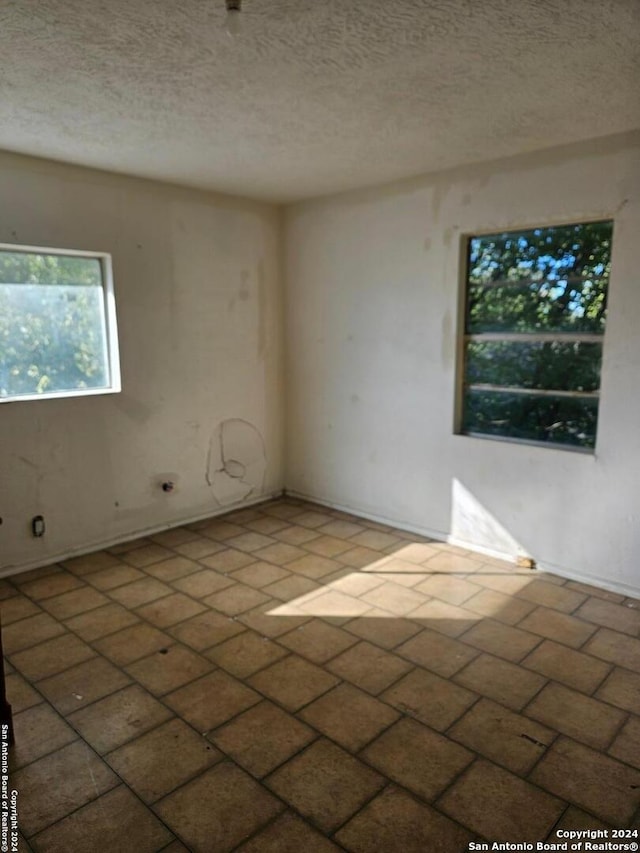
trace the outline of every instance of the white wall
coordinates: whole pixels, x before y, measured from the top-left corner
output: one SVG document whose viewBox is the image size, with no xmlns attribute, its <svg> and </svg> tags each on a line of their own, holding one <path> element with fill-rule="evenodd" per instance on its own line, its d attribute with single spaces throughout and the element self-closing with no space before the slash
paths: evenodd
<svg viewBox="0 0 640 853">
<path fill-rule="evenodd" d="M 640 591 L 640 286 L 638 278 L 640 219 L 639 137 L 625 136 L 450 172 L 390 186 L 298 204 L 287 209 L 285 230 L 287 326 L 287 488 L 294 492 L 409 527 L 509 554 L 520 551 L 531 554 L 541 566 L 629 591 Z M 608 322 L 605 342 L 596 455 L 453 435 L 461 235 L 482 231 L 611 217 L 615 222 Z"/>
<path fill-rule="evenodd" d="M 112 252 L 124 390 L 121 394 L 69 399 L 6 403 L 0 409 L 0 571 L 8 572 L 186 519 L 217 513 L 232 500 L 272 493 L 282 488 L 282 307 L 280 277 L 280 213 L 275 207 L 6 154 L 0 157 L 0 242 Z M 225 419 L 242 419 L 257 429 L 232 422 L 228 438 L 249 454 L 255 491 L 207 475 L 210 443 L 213 436 L 212 469 L 218 445 L 217 426 Z M 38 513 L 44 515 L 48 531 L 42 539 L 32 538 L 29 520 Z M 163 493 L 159 484 L 169 476 L 178 486 L 171 495 Z"/>
</svg>

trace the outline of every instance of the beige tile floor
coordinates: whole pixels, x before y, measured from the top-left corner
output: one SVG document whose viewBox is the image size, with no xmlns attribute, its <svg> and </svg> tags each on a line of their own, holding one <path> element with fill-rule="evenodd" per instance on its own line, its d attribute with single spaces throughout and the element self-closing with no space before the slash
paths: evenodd
<svg viewBox="0 0 640 853">
<path fill-rule="evenodd" d="M 1 606 L 9 698 L 14 707 L 16 744 L 12 752 L 12 787 L 17 788 L 24 850 L 65 853 L 182 851 L 264 853 L 465 851 L 470 840 L 538 841 L 555 838 L 559 828 L 640 827 L 640 611 L 637 600 L 528 570 L 299 501 L 281 499 L 0 581 Z"/>
</svg>

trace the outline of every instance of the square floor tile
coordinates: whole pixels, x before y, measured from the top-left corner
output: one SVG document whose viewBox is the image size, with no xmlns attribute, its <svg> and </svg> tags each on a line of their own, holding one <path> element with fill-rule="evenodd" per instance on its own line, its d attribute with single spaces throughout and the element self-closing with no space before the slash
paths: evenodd
<svg viewBox="0 0 640 853">
<path fill-rule="evenodd" d="M 274 538 L 292 545 L 302 545 L 322 535 L 314 530 L 296 525 L 290 525 L 272 534 Z"/>
<path fill-rule="evenodd" d="M 478 698 L 475 694 L 425 670 L 417 668 L 405 676 L 384 692 L 380 698 L 439 731 L 443 731 L 464 713 Z"/>
<path fill-rule="evenodd" d="M 42 613 L 42 609 L 36 604 L 28 598 L 21 595 L 17 595 L 11 598 L 2 600 L 0 607 L 0 611 L 2 618 L 3 631 L 12 623 L 30 616 L 36 615 Z"/>
<path fill-rule="evenodd" d="M 185 842 L 192 853 L 227 853 L 267 823 L 283 809 L 282 803 L 269 793 L 257 782 L 237 767 L 225 762 L 214 767 L 158 803 L 154 808 L 161 819 Z"/>
<path fill-rule="evenodd" d="M 481 650 L 514 662 L 520 661 L 542 641 L 539 636 L 505 624 L 486 618 L 479 621 L 463 634 L 460 638 L 463 642 L 467 643 Z"/>
<path fill-rule="evenodd" d="M 252 631 L 246 631 L 209 650 L 205 655 L 209 660 L 239 678 L 245 678 L 286 656 L 289 652 L 267 638 L 263 637 Z"/>
<path fill-rule="evenodd" d="M 21 592 L 38 602 L 83 586 L 83 582 L 74 575 L 64 571 L 57 571 L 44 577 L 25 583 L 21 584 Z"/>
<path fill-rule="evenodd" d="M 112 750 L 139 735 L 155 727 L 172 716 L 170 711 L 137 685 L 132 685 L 70 715 L 69 720 L 85 740 L 91 744 L 98 753 L 103 754 Z"/>
<path fill-rule="evenodd" d="M 151 803 L 166 795 L 185 782 L 219 761 L 223 757 L 218 750 L 181 720 L 173 719 L 110 753 L 104 758 L 120 777 L 146 802 Z"/>
<path fill-rule="evenodd" d="M 468 556 L 464 553 L 458 553 L 450 549 L 447 551 L 440 547 L 436 555 L 426 560 L 423 564 L 429 572 L 457 574 L 465 575 L 479 571 L 482 567 L 482 560 L 476 559 L 472 556 Z"/>
<path fill-rule="evenodd" d="M 168 583 L 177 580 L 201 570 L 202 566 L 193 559 L 189 559 L 184 556 L 179 556 L 170 558 L 154 564 L 145 568 L 146 575 L 150 575 L 163 582 Z M 209 540 L 201 540 L 210 546 L 210 550 L 205 549 L 206 554 L 211 553 L 217 548 L 222 546 L 217 546 Z M 194 545 L 197 543 L 188 543 L 188 545 Z"/>
<path fill-rule="evenodd" d="M 6 675 L 5 681 L 7 700 L 11 706 L 14 715 L 19 713 L 42 702 L 42 697 L 29 684 L 22 676 L 16 673 Z"/>
<path fill-rule="evenodd" d="M 82 741 L 76 741 L 12 774 L 12 787 L 18 791 L 21 829 L 28 837 L 59 820 L 76 809 L 117 785 L 119 781 L 115 774 Z"/>
<path fill-rule="evenodd" d="M 128 853 L 134 849 L 137 853 L 157 853 L 173 837 L 152 812 L 145 808 L 135 796 L 123 786 L 121 786 L 101 796 L 49 829 L 41 833 L 33 840 L 38 850 L 50 853 L 82 853 L 99 849 L 113 853 Z"/>
<path fill-rule="evenodd" d="M 112 567 L 93 573 L 87 577 L 87 582 L 97 589 L 104 591 L 138 580 L 143 579 L 145 576 L 143 572 L 130 566 L 124 564 Z"/>
<path fill-rule="evenodd" d="M 425 604 L 428 600 L 427 596 L 396 583 L 387 581 L 362 595 L 361 600 L 368 603 L 372 607 L 376 607 L 390 612 L 398 616 L 406 616 L 420 606 Z"/>
<path fill-rule="evenodd" d="M 354 522 L 341 520 L 333 520 L 316 529 L 318 533 L 343 539 L 348 539 L 360 533 L 365 531 L 366 528 L 362 525 Z M 348 547 L 352 547 L 351 542 Z"/>
<path fill-rule="evenodd" d="M 239 535 L 226 540 L 226 544 L 229 548 L 233 548 L 251 553 L 252 552 L 276 543 L 276 540 L 266 535 L 253 531 L 249 532 L 245 531 Z"/>
<path fill-rule="evenodd" d="M 203 734 L 215 728 L 260 701 L 261 697 L 254 691 L 240 681 L 221 671 L 217 670 L 166 696 L 164 701 L 180 716 L 192 725 L 199 732 Z"/>
<path fill-rule="evenodd" d="M 599 629 L 581 650 L 604 660 L 640 673 L 640 640 L 608 629 Z"/>
<path fill-rule="evenodd" d="M 209 523 L 205 522 L 199 532 L 203 535 L 219 541 L 223 542 L 235 536 L 242 534 L 244 530 L 240 525 L 234 524 L 224 520 L 219 519 Z"/>
<path fill-rule="evenodd" d="M 191 647 L 197 651 L 202 651 L 241 633 L 247 629 L 244 625 L 225 615 L 208 611 L 191 618 L 167 630 L 171 635 L 181 642 Z"/>
<path fill-rule="evenodd" d="M 358 572 L 347 569 L 341 569 L 336 577 L 333 575 L 323 581 L 327 589 L 335 590 L 357 598 L 367 592 L 384 583 L 384 579 L 377 574 L 362 572 Z"/>
<path fill-rule="evenodd" d="M 66 621 L 67 627 L 87 642 L 91 642 L 135 624 L 140 621 L 135 615 L 118 604 L 113 603 L 74 617 Z"/>
<path fill-rule="evenodd" d="M 340 562 L 350 567 L 365 571 L 376 571 L 378 566 L 384 558 L 384 555 L 379 551 L 363 546 L 355 546 L 340 555 Z"/>
<path fill-rule="evenodd" d="M 385 649 L 391 650 L 420 632 L 421 628 L 418 624 L 407 619 L 392 617 L 386 612 L 380 610 L 372 609 L 366 615 L 351 621 L 345 626 L 348 631 Z"/>
<path fill-rule="evenodd" d="M 252 587 L 238 583 L 213 594 L 203 600 L 206 605 L 229 616 L 235 616 L 252 609 L 269 600 L 269 596 Z"/>
<path fill-rule="evenodd" d="M 39 689 L 54 707 L 63 715 L 70 713 L 110 694 L 128 685 L 132 681 L 125 674 L 103 658 L 98 657 L 84 662 L 40 682 Z"/>
<path fill-rule="evenodd" d="M 214 593 L 234 585 L 235 581 L 231 578 L 212 569 L 205 569 L 174 581 L 172 585 L 177 589 L 197 599 L 201 599 Z"/>
<path fill-rule="evenodd" d="M 320 739 L 268 777 L 267 783 L 272 790 L 325 832 L 331 832 L 347 820 L 384 785 L 384 780 L 380 775 L 334 744 Z"/>
<path fill-rule="evenodd" d="M 449 737 L 463 744 L 474 751 L 520 775 L 526 775 L 540 758 L 556 737 L 555 732 L 526 717 L 515 713 L 488 699 L 480 699 L 448 732 Z"/>
<path fill-rule="evenodd" d="M 260 778 L 273 770 L 317 737 L 316 733 L 308 726 L 270 702 L 264 701 L 243 713 L 208 737 L 211 741 L 253 775 Z"/>
<path fill-rule="evenodd" d="M 65 560 L 61 564 L 72 573 L 80 576 L 117 565 L 121 565 L 121 560 L 116 556 L 105 551 L 100 551 Z"/>
<path fill-rule="evenodd" d="M 354 853 L 380 853 L 384 851 L 401 851 L 405 853 L 425 853 L 429 851 L 440 853 L 452 853 L 467 850 L 472 835 L 434 809 L 417 801 L 407 793 L 390 786 L 371 802 L 337 833 L 336 838 L 345 848 Z"/>
<path fill-rule="evenodd" d="M 328 575 L 332 574 L 340 568 L 340 563 L 325 556 L 314 554 L 307 554 L 299 549 L 295 549 L 301 552 L 299 557 L 286 563 L 287 569 L 305 577 L 318 580 Z M 283 545 L 282 548 L 289 547 L 293 547 Z M 309 545 L 314 543 L 306 543 Z"/>
<path fill-rule="evenodd" d="M 14 714 L 13 719 L 15 742 L 9 755 L 10 764 L 12 771 L 29 763 L 68 744 L 77 739 L 77 734 L 52 708 L 45 703 L 41 703 L 19 713 Z"/>
<path fill-rule="evenodd" d="M 263 670 L 250 678 L 248 683 L 267 696 L 291 711 L 295 711 L 307 704 L 337 684 L 339 679 L 331 675 L 322 669 L 292 654 L 288 657 Z"/>
<path fill-rule="evenodd" d="M 636 713 L 640 712 L 640 675 L 616 667 L 595 694 L 597 698 L 628 711 Z"/>
<path fill-rule="evenodd" d="M 462 604 L 474 595 L 481 591 L 481 587 L 466 580 L 452 575 L 431 575 L 424 581 L 423 581 L 416 587 L 416 591 L 421 592 L 430 597 L 434 597 L 454 605 L 458 605 Z"/>
<path fill-rule="evenodd" d="M 411 618 L 422 626 L 439 632 L 451 637 L 457 638 L 467 630 L 477 623 L 477 616 L 464 608 L 435 599 L 431 599 L 424 604 L 416 608 L 411 614 Z"/>
<path fill-rule="evenodd" d="M 313 529 L 317 528 L 329 523 L 333 520 L 332 516 L 327 513 L 320 512 L 310 508 L 295 515 L 294 520 L 296 524 Z M 306 505 L 311 508 L 311 503 Z"/>
<path fill-rule="evenodd" d="M 314 581 L 306 577 L 294 575 L 290 576 L 276 582 L 263 587 L 261 591 L 270 596 L 285 601 L 294 601 L 301 599 L 309 593 L 320 590 L 320 585 Z"/>
<path fill-rule="evenodd" d="M 425 629 L 395 649 L 396 654 L 428 669 L 446 678 L 450 677 L 480 654 L 477 650 L 463 643 L 431 630 Z"/>
<path fill-rule="evenodd" d="M 42 602 L 43 608 L 56 618 L 65 620 L 82 613 L 93 610 L 108 603 L 109 599 L 96 590 L 89 586 L 80 588 L 46 600 Z"/>
<path fill-rule="evenodd" d="M 606 749 L 625 719 L 624 712 L 556 683 L 549 683 L 526 708 L 526 714 L 544 724 L 577 740 L 599 749 Z"/>
<path fill-rule="evenodd" d="M 10 655 L 38 644 L 46 640 L 65 633 L 65 628 L 48 614 L 40 612 L 35 615 L 2 627 L 2 644 L 5 655 Z"/>
<path fill-rule="evenodd" d="M 348 541 L 354 545 L 361 546 L 379 551 L 401 544 L 401 540 L 397 537 L 388 533 L 372 529 L 368 529 L 351 537 Z M 299 518 L 295 522 L 302 523 Z"/>
<path fill-rule="evenodd" d="M 476 613 L 490 617 L 505 624 L 514 625 L 518 623 L 532 611 L 536 608 L 535 604 L 518 599 L 497 590 L 482 589 L 465 602 L 465 608 Z M 536 633 L 535 629 L 531 628 L 534 633 Z"/>
<path fill-rule="evenodd" d="M 206 611 L 206 606 L 181 593 L 174 593 L 138 608 L 137 614 L 160 628 L 167 628 L 198 614 Z"/>
<path fill-rule="evenodd" d="M 618 761 L 579 743 L 563 737 L 557 740 L 531 774 L 531 780 L 557 796 L 586 810 L 614 826 L 624 827 L 634 814 L 640 803 L 640 772 Z"/>
<path fill-rule="evenodd" d="M 100 652 L 116 664 L 123 666 L 170 645 L 171 641 L 167 635 L 149 625 L 137 624 L 96 641 L 95 646 Z"/>
<path fill-rule="evenodd" d="M 312 597 L 306 597 L 303 601 L 296 602 L 301 610 L 315 616 L 328 618 L 335 617 L 344 617 L 348 619 L 362 615 L 370 609 L 371 605 L 355 597 L 331 589 L 326 592 L 322 592 Z"/>
<path fill-rule="evenodd" d="M 486 838 L 501 840 L 516 840 L 522 842 L 536 842 L 546 837 L 565 808 L 565 803 L 505 770 L 480 758 L 436 803 L 440 809 L 473 831 Z"/>
<path fill-rule="evenodd" d="M 310 621 L 312 617 L 308 614 L 300 615 L 286 615 L 276 613 L 282 607 L 282 602 L 275 599 L 271 599 L 262 605 L 237 617 L 238 622 L 264 637 L 276 638 L 289 632 L 300 625 Z"/>
<path fill-rule="evenodd" d="M 413 668 L 410 663 L 367 642 L 361 642 L 332 660 L 327 666 L 329 670 L 338 676 L 373 694 L 378 694 Z"/>
<path fill-rule="evenodd" d="M 126 670 L 129 675 L 156 696 L 161 696 L 182 686 L 198 678 L 213 669 L 213 665 L 207 660 L 188 648 L 176 644 L 160 650 L 127 666 Z"/>
<path fill-rule="evenodd" d="M 341 746 L 352 752 L 357 752 L 399 717 L 399 712 L 349 684 L 341 684 L 336 687 L 306 707 L 300 714 L 301 718 Z"/>
<path fill-rule="evenodd" d="M 318 619 L 314 619 L 299 626 L 292 631 L 278 638 L 280 644 L 315 663 L 324 663 L 358 642 L 358 638 L 339 628 L 329 625 Z"/>
<path fill-rule="evenodd" d="M 289 526 L 286 521 L 270 517 L 266 515 L 261 515 L 261 516 L 253 520 L 246 522 L 244 526 L 247 528 L 266 535 L 271 535 Z"/>
<path fill-rule="evenodd" d="M 87 645 L 76 637 L 69 634 L 65 634 L 11 656 L 11 662 L 27 679 L 34 682 L 55 674 L 85 660 L 96 656 L 94 651 Z"/>
<path fill-rule="evenodd" d="M 412 719 L 404 718 L 396 723 L 365 749 L 361 756 L 382 773 L 427 800 L 437 797 L 476 757 L 473 753 Z"/>
<path fill-rule="evenodd" d="M 308 542 L 305 547 L 307 551 L 317 555 L 330 558 L 335 557 L 348 550 L 352 547 L 351 543 L 345 541 L 344 539 L 325 534 Z"/>
<path fill-rule="evenodd" d="M 115 599 L 124 606 L 132 609 L 156 600 L 173 592 L 172 588 L 153 578 L 148 577 L 129 584 L 110 590 L 110 596 Z"/>
<path fill-rule="evenodd" d="M 537 604 L 541 605 L 567 613 L 572 613 L 587 597 L 563 586 L 558 586 L 545 580 L 533 580 L 517 592 L 518 596 Z"/>
<path fill-rule="evenodd" d="M 239 853 L 299 853 L 303 851 L 307 853 L 331 853 L 342 850 L 294 814 L 287 812 L 278 818 L 265 829 L 244 844 L 238 849 Z"/>
<path fill-rule="evenodd" d="M 453 677 L 456 682 L 515 710 L 521 710 L 546 683 L 546 679 L 536 673 L 524 669 L 511 663 L 486 654 L 482 654 Z"/>
<path fill-rule="evenodd" d="M 264 561 L 258 561 L 236 571 L 232 573 L 232 578 L 236 581 L 258 589 L 283 579 L 290 576 L 290 572 L 283 568 Z"/>
<path fill-rule="evenodd" d="M 205 566 L 218 572 L 223 574 L 232 572 L 263 558 L 258 556 L 259 552 L 254 555 L 240 550 L 225 548 L 225 549 L 209 556 L 201 558 L 200 562 Z"/>
<path fill-rule="evenodd" d="M 639 769 L 640 769 L 640 718 L 631 716 L 617 735 L 609 750 L 610 755 Z"/>
<path fill-rule="evenodd" d="M 522 665 L 543 675 L 586 693 L 592 693 L 604 679 L 611 669 L 610 665 L 590 655 L 586 655 L 550 640 L 545 640 L 522 661 Z"/>
<path fill-rule="evenodd" d="M 640 632 L 640 610 L 627 607 L 621 604 L 614 603 L 595 597 L 589 597 L 576 612 L 576 616 L 589 622 L 637 637 Z"/>
<path fill-rule="evenodd" d="M 583 645 L 597 630 L 596 625 L 591 625 L 573 616 L 546 607 L 538 607 L 522 620 L 519 627 L 576 649 Z"/>
</svg>

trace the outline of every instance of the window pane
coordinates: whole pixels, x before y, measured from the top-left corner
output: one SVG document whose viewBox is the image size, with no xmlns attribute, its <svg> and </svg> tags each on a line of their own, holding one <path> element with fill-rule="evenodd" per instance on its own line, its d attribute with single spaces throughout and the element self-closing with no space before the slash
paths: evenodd
<svg viewBox="0 0 640 853">
<path fill-rule="evenodd" d="M 489 384 L 525 388 L 591 392 L 599 390 L 602 344 L 594 343 L 556 341 L 540 343 L 526 343 L 499 341 L 469 341 L 466 346 L 465 384 Z"/>
<path fill-rule="evenodd" d="M 469 246 L 466 330 L 471 334 L 492 331 L 530 332 L 569 331 L 603 334 L 606 316 L 606 300 L 610 261 L 612 230 L 612 222 L 601 222 L 544 228 L 471 238 Z"/>
<path fill-rule="evenodd" d="M 466 389 L 463 431 L 534 441 L 590 448 L 595 446 L 597 411 L 597 399 L 587 399 L 529 395 Z"/>
<path fill-rule="evenodd" d="M 39 253 L 0 251 L 0 397 L 12 397 L 103 388 L 109 387 L 106 328 L 101 264 L 98 259 Z"/>
</svg>

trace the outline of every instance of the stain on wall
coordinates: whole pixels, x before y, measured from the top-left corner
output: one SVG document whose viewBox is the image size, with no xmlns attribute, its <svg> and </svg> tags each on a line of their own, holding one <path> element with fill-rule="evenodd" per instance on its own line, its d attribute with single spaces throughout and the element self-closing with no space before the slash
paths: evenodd
<svg viewBox="0 0 640 853">
<path fill-rule="evenodd" d="M 263 490 L 267 459 L 264 441 L 261 433 L 252 423 L 239 418 L 234 418 L 221 421 L 213 432 L 210 440 L 206 473 L 205 477 L 215 499 L 221 506 L 247 499 L 255 494 L 260 494 Z"/>
</svg>

